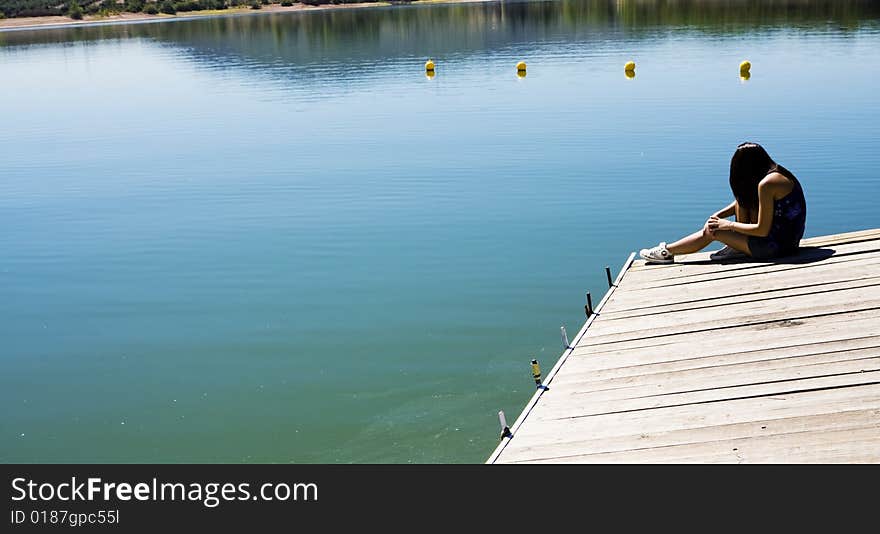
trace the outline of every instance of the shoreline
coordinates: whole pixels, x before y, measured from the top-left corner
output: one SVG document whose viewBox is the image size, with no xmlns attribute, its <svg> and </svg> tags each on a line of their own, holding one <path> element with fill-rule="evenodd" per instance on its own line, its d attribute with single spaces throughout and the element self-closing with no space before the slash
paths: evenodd
<svg viewBox="0 0 880 534">
<path fill-rule="evenodd" d="M 0 19 L 0 32 L 48 29 L 58 29 L 81 26 L 119 25 L 123 24 L 191 20 L 202 18 L 238 16 L 347 9 L 360 9 L 372 7 L 388 7 L 395 4 L 386 1 L 340 4 L 324 4 L 316 6 L 299 3 L 286 7 L 276 4 L 265 5 L 259 11 L 246 6 L 231 7 L 221 10 L 194 11 L 172 15 L 167 14 L 123 13 L 105 16 L 87 15 L 82 20 L 75 20 L 63 15 L 55 15 L 35 17 L 17 17 Z M 401 5 L 472 3 L 484 3 L 496 0 L 414 0 Z"/>
</svg>

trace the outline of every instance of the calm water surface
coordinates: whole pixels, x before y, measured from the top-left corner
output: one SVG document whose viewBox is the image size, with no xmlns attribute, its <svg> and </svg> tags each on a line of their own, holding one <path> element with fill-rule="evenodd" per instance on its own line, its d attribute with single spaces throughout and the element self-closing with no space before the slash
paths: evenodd
<svg viewBox="0 0 880 534">
<path fill-rule="evenodd" d="M 497 410 L 514 418 L 533 391 L 527 360 L 537 356 L 548 370 L 560 354 L 559 325 L 575 333 L 583 321 L 583 293 L 604 294 L 604 265 L 619 266 L 630 251 L 695 229 L 730 198 L 725 175 L 732 150 L 744 139 L 759 141 L 803 182 L 810 207 L 807 236 L 880 226 L 878 69 L 880 65 L 880 8 L 874 2 L 836 1 L 681 3 L 582 0 L 376 9 L 207 19 L 195 21 L 0 33 L 0 456 L 3 462 L 482 462 L 497 442 Z M 753 64 L 751 80 L 740 80 L 737 64 L 747 57 Z M 639 64 L 635 79 L 625 77 L 622 65 L 631 58 Z M 439 65 L 432 80 L 421 67 L 429 56 Z M 529 75 L 518 79 L 513 65 L 524 58 Z"/>
</svg>

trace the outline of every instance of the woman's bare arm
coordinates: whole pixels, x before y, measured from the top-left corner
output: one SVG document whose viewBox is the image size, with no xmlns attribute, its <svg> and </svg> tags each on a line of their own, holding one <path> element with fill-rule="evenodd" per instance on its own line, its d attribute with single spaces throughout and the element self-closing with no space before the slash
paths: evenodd
<svg viewBox="0 0 880 534">
<path fill-rule="evenodd" d="M 789 192 L 785 190 L 790 187 L 786 178 L 778 173 L 772 173 L 763 179 L 758 186 L 758 201 L 759 205 L 757 223 L 751 223 L 733 222 L 716 218 L 713 222 L 710 218 L 709 227 L 713 230 L 729 230 L 745 235 L 760 237 L 765 237 L 769 234 L 773 220 L 774 201 L 778 197 L 783 196 Z"/>
</svg>

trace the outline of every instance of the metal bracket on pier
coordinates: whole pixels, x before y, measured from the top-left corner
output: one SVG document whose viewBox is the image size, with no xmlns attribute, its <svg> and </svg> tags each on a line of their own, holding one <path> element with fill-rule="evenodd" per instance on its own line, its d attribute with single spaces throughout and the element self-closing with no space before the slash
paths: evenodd
<svg viewBox="0 0 880 534">
<path fill-rule="evenodd" d="M 611 288 L 615 287 L 612 278 L 610 267 L 606 266 L 605 269 L 608 284 L 609 288 Z"/>
<path fill-rule="evenodd" d="M 562 326 L 561 327 L 561 335 L 563 347 L 565 349 L 572 349 L 574 348 L 570 345 L 566 330 L 564 325 Z"/>
<path fill-rule="evenodd" d="M 586 317 L 588 318 L 594 313 L 593 308 L 592 300 L 591 297 L 591 293 L 588 291 L 586 294 L 586 302 L 585 309 Z"/>
<path fill-rule="evenodd" d="M 498 412 L 499 420 L 502 429 L 500 439 L 502 440 L 506 438 L 512 439 L 513 435 L 507 423 L 503 410 Z"/>
</svg>

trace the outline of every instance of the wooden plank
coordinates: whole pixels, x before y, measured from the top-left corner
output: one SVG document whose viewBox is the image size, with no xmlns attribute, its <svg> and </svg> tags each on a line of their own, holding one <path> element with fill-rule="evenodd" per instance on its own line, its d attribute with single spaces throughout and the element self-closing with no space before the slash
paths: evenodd
<svg viewBox="0 0 880 534">
<path fill-rule="evenodd" d="M 800 273 L 796 276 L 783 272 L 772 272 L 752 280 L 720 280 L 712 284 L 681 285 L 673 287 L 658 287 L 623 291 L 610 301 L 602 313 L 606 319 L 629 311 L 664 311 L 653 309 L 666 306 L 686 308 L 709 304 L 724 304 L 724 299 L 735 300 L 754 300 L 789 291 L 825 291 L 847 284 L 876 283 L 880 274 L 880 264 L 876 263 L 855 262 L 847 268 L 841 268 L 838 263 L 817 268 L 808 273 Z"/>
<path fill-rule="evenodd" d="M 829 236 L 820 236 L 801 240 L 801 248 L 810 249 L 828 247 L 840 247 L 844 250 L 850 249 L 849 245 L 857 244 L 874 241 L 880 241 L 880 229 L 874 229 L 844 234 L 840 234 Z M 692 264 L 712 261 L 709 258 L 713 250 L 684 255 L 680 255 L 676 257 L 676 263 Z M 642 259 L 638 259 L 633 262 L 631 272 L 637 272 L 647 269 L 653 269 L 657 266 L 647 265 Z M 718 246 L 713 249 L 722 248 Z M 727 262 L 729 264 L 736 262 Z"/>
<path fill-rule="evenodd" d="M 793 265 L 806 266 L 833 260 L 875 254 L 880 245 L 880 239 L 874 239 L 840 244 L 829 244 L 822 246 L 802 248 L 798 255 L 779 258 L 765 259 L 758 259 L 746 257 L 722 261 L 711 261 L 707 252 L 701 259 L 682 259 L 690 256 L 678 256 L 673 264 L 650 264 L 642 260 L 634 260 L 626 276 L 632 280 L 669 279 L 687 277 L 711 271 L 721 272 L 758 269 L 776 266 Z"/>
<path fill-rule="evenodd" d="M 591 331 L 581 338 L 576 347 L 650 340 L 655 341 L 665 338 L 703 333 L 704 336 L 692 339 L 697 343 L 716 342 L 713 332 L 727 329 L 744 331 L 748 329 L 765 330 L 779 326 L 783 327 L 813 319 L 823 319 L 843 312 L 846 308 L 838 302 L 827 304 L 816 304 L 814 300 L 809 308 L 799 308 L 793 304 L 780 311 L 772 310 L 764 310 L 760 313 L 751 314 L 749 310 L 745 310 L 733 317 L 719 317 L 714 319 L 702 320 L 702 316 L 682 318 L 681 323 L 672 323 L 668 321 L 618 326 L 607 325 L 597 322 Z M 880 314 L 880 299 L 873 298 L 858 302 L 858 308 L 852 311 Z M 627 326 L 631 326 L 632 330 L 626 330 Z"/>
<path fill-rule="evenodd" d="M 528 425 L 521 426 L 511 443 L 514 447 L 525 447 L 543 443 L 550 444 L 574 441 L 580 436 L 588 436 L 592 439 L 607 439 L 629 435 L 691 430 L 714 426 L 824 414 L 832 414 L 855 410 L 880 410 L 880 383 L 842 388 L 787 394 L 783 396 L 769 396 L 734 399 L 718 403 L 682 405 L 653 410 L 647 410 L 573 418 L 556 418 L 554 413 L 542 406 L 537 407 L 533 412 Z"/>
<path fill-rule="evenodd" d="M 790 434 L 753 437 L 704 443 L 653 448 L 636 451 L 628 451 L 560 457 L 547 460 L 536 460 L 532 463 L 826 463 L 830 462 L 863 463 L 879 463 L 877 450 L 880 446 L 880 423 L 863 428 L 851 428 L 827 431 L 806 431 Z"/>
<path fill-rule="evenodd" d="M 746 262 L 726 263 L 711 262 L 703 264 L 695 264 L 653 265 L 643 270 L 627 274 L 626 283 L 629 290 L 670 286 L 691 283 L 713 282 L 720 279 L 744 279 L 772 272 L 790 272 L 797 274 L 828 265 L 846 265 L 854 261 L 877 261 L 880 256 L 880 245 L 875 243 L 871 250 L 856 252 L 835 254 L 825 259 L 815 261 L 763 262 L 750 261 Z"/>
<path fill-rule="evenodd" d="M 847 244 L 880 239 L 880 229 L 865 230 L 832 235 L 811 237 L 801 240 L 800 246 L 805 248 Z M 702 251 L 697 253 L 679 256 L 686 261 L 695 261 L 708 260 L 710 255 L 714 251 Z M 719 249 L 722 247 L 717 245 L 714 249 Z"/>
<path fill-rule="evenodd" d="M 794 320 L 789 319 L 766 323 L 750 324 L 714 331 L 709 334 L 701 332 L 670 335 L 660 338 L 637 338 L 606 345 L 594 343 L 584 338 L 573 351 L 575 355 L 585 354 L 596 356 L 613 354 L 624 355 L 647 351 L 654 353 L 663 352 L 679 354 L 696 353 L 710 355 L 720 348 L 727 352 L 764 349 L 791 344 L 800 339 L 816 342 L 825 340 L 844 339 L 875 335 L 880 331 L 880 323 L 877 319 L 878 312 L 874 309 L 852 311 L 821 317 L 811 317 Z"/>
<path fill-rule="evenodd" d="M 582 436 L 575 440 L 552 444 L 538 443 L 511 449 L 510 453 L 504 457 L 507 462 L 531 461 L 602 453 L 632 451 L 653 448 L 730 440 L 761 436 L 770 436 L 812 430 L 817 431 L 865 428 L 880 424 L 880 409 L 863 409 L 792 417 L 725 424 L 688 429 L 677 429 L 649 433 L 643 432 L 606 438 L 593 439 L 589 436 Z"/>
<path fill-rule="evenodd" d="M 619 307 L 638 305 L 664 295 L 673 296 L 681 301 L 703 299 L 738 293 L 744 293 L 802 285 L 819 284 L 826 280 L 833 282 L 864 279 L 876 276 L 880 265 L 880 257 L 864 257 L 844 263 L 827 262 L 808 270 L 789 271 L 781 269 L 762 273 L 758 276 L 742 277 L 710 277 L 691 283 L 657 284 L 641 287 L 637 287 L 632 284 L 626 285 L 626 291 L 617 295 L 606 311 L 611 311 Z"/>
<path fill-rule="evenodd" d="M 793 372 L 803 371 L 806 366 L 821 365 L 880 357 L 880 345 L 874 337 L 874 345 L 857 349 L 832 350 L 808 354 L 785 350 L 770 352 L 769 357 L 740 359 L 728 355 L 724 364 L 705 364 L 705 358 L 697 358 L 684 362 L 690 364 L 690 368 L 685 369 L 679 368 L 668 370 L 650 370 L 650 365 L 638 366 L 625 375 L 617 374 L 611 377 L 600 375 L 592 371 L 584 371 L 573 366 L 555 380 L 557 387 L 578 387 L 583 392 L 612 390 L 678 382 L 690 383 L 718 376 L 731 380 L 742 373 L 758 373 L 772 370 L 776 371 Z"/>
<path fill-rule="evenodd" d="M 675 359 L 684 354 L 714 355 L 765 349 L 808 343 L 831 341 L 875 335 L 880 331 L 880 321 L 876 320 L 877 310 L 863 310 L 865 311 L 846 312 L 823 317 L 813 317 L 795 321 L 781 321 L 767 324 L 751 325 L 714 331 L 708 339 L 703 333 L 674 335 L 661 338 L 637 339 L 606 345 L 597 344 L 589 345 L 586 340 L 573 350 L 575 356 L 586 355 L 593 357 L 616 356 L 624 358 L 634 354 L 674 353 Z"/>
<path fill-rule="evenodd" d="M 654 396 L 605 400 L 595 400 L 588 395 L 567 395 L 553 389 L 550 394 L 545 394 L 542 399 L 542 409 L 558 420 L 641 410 L 655 410 L 661 408 L 722 401 L 761 396 L 780 396 L 800 392 L 859 385 L 880 384 L 880 369 L 875 368 L 862 372 L 856 371 L 852 373 L 835 376 L 804 378 L 789 381 L 757 384 L 749 384 L 717 389 L 699 390 Z"/>
<path fill-rule="evenodd" d="M 664 335 L 700 329 L 719 329 L 761 321 L 788 319 L 798 317 L 839 313 L 850 303 L 859 302 L 858 307 L 863 309 L 875 307 L 880 308 L 880 284 L 844 288 L 834 291 L 816 293 L 812 292 L 792 294 L 778 298 L 755 301 L 735 301 L 723 306 L 699 308 L 695 311 L 691 309 L 673 310 L 664 313 L 640 316 L 637 320 L 607 318 L 594 324 L 584 341 L 595 342 L 595 338 L 636 332 L 641 337 Z"/>
<path fill-rule="evenodd" d="M 872 265 L 880 265 L 880 253 L 873 253 L 833 258 L 820 262 L 801 265 L 795 264 L 773 265 L 734 270 L 708 269 L 700 273 L 693 273 L 686 277 L 676 277 L 668 279 L 627 280 L 627 291 L 635 292 L 665 288 L 669 290 L 677 290 L 684 286 L 692 286 L 693 289 L 700 290 L 720 282 L 725 282 L 743 284 L 755 284 L 769 274 L 773 274 L 778 279 L 787 279 L 794 282 L 819 270 L 837 271 L 855 266 Z"/>
<path fill-rule="evenodd" d="M 878 228 L 822 236 L 818 236 L 802 239 L 801 246 L 820 246 L 828 244 L 841 244 L 873 239 L 880 239 L 880 228 Z"/>
<path fill-rule="evenodd" d="M 615 321 L 639 319 L 651 320 L 652 317 L 672 313 L 697 312 L 728 307 L 733 305 L 752 304 L 766 305 L 783 299 L 792 297 L 830 293 L 839 291 L 875 287 L 880 287 L 880 276 L 855 280 L 850 280 L 813 285 L 788 287 L 755 292 L 746 287 L 741 289 L 747 292 L 736 294 L 723 294 L 713 297 L 689 301 L 677 299 L 673 300 L 667 295 L 660 296 L 665 302 L 646 307 L 638 306 L 627 309 L 615 309 L 603 311 L 603 317 L 605 321 Z"/>
<path fill-rule="evenodd" d="M 653 328 L 623 332 L 607 331 L 583 337 L 577 345 L 578 349 L 596 347 L 610 348 L 637 346 L 656 346 L 661 343 L 694 344 L 698 345 L 719 343 L 728 336 L 734 338 L 757 333 L 760 337 L 773 336 L 776 329 L 783 329 L 803 324 L 811 321 L 815 324 L 844 315 L 836 305 L 814 307 L 809 310 L 801 310 L 767 313 L 748 317 L 740 322 L 724 319 L 718 320 L 717 328 L 713 328 L 713 321 L 706 321 L 662 328 Z M 862 303 L 866 308 L 855 310 L 851 313 L 878 314 L 880 302 L 873 300 Z M 835 321 L 842 328 L 848 328 L 842 321 Z M 800 316 L 795 313 L 809 313 L 805 316 Z"/>
<path fill-rule="evenodd" d="M 805 362 L 814 363 L 836 359 L 851 359 L 862 357 L 867 349 L 876 350 L 880 345 L 880 335 L 840 339 L 812 343 L 804 342 L 765 349 L 733 352 L 725 351 L 725 347 L 718 347 L 713 354 L 701 353 L 683 354 L 665 351 L 658 355 L 656 351 L 629 354 L 623 357 L 616 355 L 589 356 L 579 355 L 571 357 L 564 373 L 555 379 L 561 383 L 573 381 L 603 381 L 613 385 L 615 380 L 643 377 L 702 369 L 711 369 L 726 373 L 744 366 L 764 364 L 770 368 L 800 365 Z"/>
<path fill-rule="evenodd" d="M 873 229 L 826 236 L 818 236 L 801 240 L 800 246 L 805 248 L 820 247 L 831 245 L 839 245 L 880 239 L 880 229 Z M 713 251 L 702 251 L 697 253 L 685 255 L 680 255 L 677 259 L 687 262 L 698 261 L 708 261 Z M 716 245 L 715 250 L 722 248 Z"/>
<path fill-rule="evenodd" d="M 780 424 L 782 433 L 793 430 L 792 424 L 785 421 L 793 420 L 814 428 L 845 428 L 859 427 L 858 423 L 847 422 L 847 414 L 861 411 L 874 418 L 880 414 L 880 394 L 834 401 L 827 394 L 836 394 L 840 398 L 840 392 L 828 391 L 822 398 L 826 403 L 816 402 L 813 395 L 804 395 L 783 401 L 768 400 L 769 409 L 748 409 L 756 406 L 754 400 L 738 401 L 735 406 L 702 405 L 688 408 L 691 413 L 686 416 L 680 413 L 683 409 L 671 409 L 661 417 L 642 418 L 640 424 L 624 419 L 617 424 L 611 416 L 591 418 L 574 426 L 568 424 L 562 432 L 552 426 L 553 421 L 542 421 L 534 428 L 523 429 L 513 439 L 505 459 L 517 461 L 566 455 L 616 451 L 679 444 L 696 443 L 754 435 L 763 435 Z"/>
<path fill-rule="evenodd" d="M 803 379 L 859 372 L 880 371 L 880 347 L 836 356 L 839 359 L 830 359 L 828 355 L 813 356 L 823 361 L 778 367 L 781 360 L 744 364 L 732 370 L 728 366 L 696 369 L 689 371 L 623 378 L 612 381 L 580 381 L 574 380 L 556 381 L 550 395 L 564 402 L 560 397 L 568 395 L 576 398 L 587 396 L 592 402 L 652 397 L 698 391 L 739 387 L 749 385 L 777 383 L 781 387 L 787 387 L 786 382 L 795 382 Z M 796 361 L 801 358 L 789 358 L 787 362 Z"/>
</svg>

